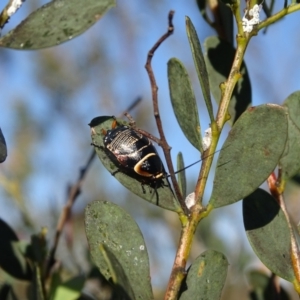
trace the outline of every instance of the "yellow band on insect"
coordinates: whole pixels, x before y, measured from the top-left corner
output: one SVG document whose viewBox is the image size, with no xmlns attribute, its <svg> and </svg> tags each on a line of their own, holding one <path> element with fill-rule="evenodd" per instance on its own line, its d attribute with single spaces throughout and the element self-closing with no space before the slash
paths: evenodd
<svg viewBox="0 0 300 300">
<path fill-rule="evenodd" d="M 154 175 L 146 171 L 142 170 L 141 165 L 142 167 L 143 162 L 149 158 L 149 157 L 153 156 L 157 156 L 157 154 L 155 153 L 149 153 L 138 162 L 134 167 L 134 171 L 138 174 L 145 177 L 151 177 L 156 179 L 158 178 L 160 178 L 164 175 L 163 174 L 162 172 L 156 175 Z"/>
</svg>

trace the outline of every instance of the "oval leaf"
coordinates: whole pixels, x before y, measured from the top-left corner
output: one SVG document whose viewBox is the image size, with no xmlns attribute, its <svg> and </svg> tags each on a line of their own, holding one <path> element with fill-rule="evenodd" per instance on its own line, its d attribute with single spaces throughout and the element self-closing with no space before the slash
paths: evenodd
<svg viewBox="0 0 300 300">
<path fill-rule="evenodd" d="M 177 172 L 180 171 L 178 174 L 177 175 L 178 180 L 178 184 L 180 188 L 183 198 L 186 198 L 186 185 L 187 187 L 186 178 L 186 173 L 184 167 L 185 167 L 184 164 L 183 156 L 181 152 L 179 152 L 177 156 Z M 181 171 L 179 170 L 183 170 Z"/>
<path fill-rule="evenodd" d="M 125 292 L 129 299 L 153 299 L 152 290 L 150 280 L 149 260 L 145 242 L 139 228 L 131 216 L 118 206 L 110 202 L 102 201 L 95 201 L 88 205 L 85 211 L 85 225 L 87 237 L 93 261 L 107 280 L 112 280 L 115 285 Z"/>
<path fill-rule="evenodd" d="M 168 63 L 168 76 L 170 95 L 171 100 L 174 112 L 178 122 L 182 130 L 186 137 L 193 146 L 202 153 L 203 152 L 202 145 L 201 131 L 200 127 L 198 111 L 195 97 L 190 81 L 189 77 L 185 68 L 181 62 L 175 58 L 171 58 Z"/>
<path fill-rule="evenodd" d="M 107 130 L 111 129 L 114 118 L 109 116 L 101 116 L 93 119 L 90 124 L 91 128 L 91 135 L 94 146 L 97 154 L 106 169 L 124 186 L 132 192 L 142 198 L 151 203 L 172 211 L 181 212 L 181 208 L 178 202 L 175 198 L 169 183 L 167 179 L 163 179 L 163 183 L 159 186 L 154 189 L 149 186 L 143 187 L 140 181 L 127 175 L 118 170 L 117 166 L 113 163 L 107 155 L 104 150 L 103 137 L 103 130 Z M 117 122 L 120 124 L 129 125 L 121 119 L 117 119 Z"/>
<path fill-rule="evenodd" d="M 260 186 L 268 177 L 275 168 L 284 150 L 287 138 L 287 118 L 285 109 L 280 106 L 271 104 L 267 104 L 248 109 L 233 126 L 221 150 L 218 160 L 210 204 L 216 208 L 233 203 L 247 196 Z"/>
<path fill-rule="evenodd" d="M 216 300 L 220 299 L 223 287 L 226 279 L 228 266 L 228 262 L 226 258 L 222 253 L 212 250 L 207 250 L 198 257 L 196 259 L 192 264 L 188 272 L 186 279 L 183 284 L 182 288 L 183 292 L 179 299 L 182 300 L 188 300 L 192 299 L 197 300 Z"/>
<path fill-rule="evenodd" d="M 206 53 L 205 56 L 206 64 L 212 93 L 217 103 L 220 103 L 221 95 L 220 84 L 226 81 L 231 69 L 233 60 L 235 55 L 235 49 L 228 43 L 216 37 L 209 37 L 205 42 Z M 233 124 L 247 108 L 251 103 L 251 85 L 246 66 L 243 62 L 240 71 L 242 78 L 237 83 L 232 95 L 232 98 L 229 105 L 228 110 L 231 117 L 230 123 Z"/>
<path fill-rule="evenodd" d="M 275 274 L 291 282 L 295 279 L 290 254 L 291 250 L 290 235 L 290 231 L 285 216 L 275 199 L 265 191 L 261 189 L 258 189 L 243 200 L 243 214 L 245 230 L 249 241 L 256 254 L 263 263 Z"/>
<path fill-rule="evenodd" d="M 9 274 L 14 277 L 21 280 L 31 280 L 32 276 L 32 272 L 29 264 L 27 260 L 23 255 L 21 250 L 21 246 L 17 236 L 10 226 L 1 219 L 0 220 L 0 267 L 4 270 Z"/>
<path fill-rule="evenodd" d="M 196 31 L 189 17 L 186 17 L 186 29 L 194 61 L 194 62 L 200 83 L 202 90 L 203 95 L 206 105 L 210 118 L 211 122 L 213 122 L 214 118 L 212 104 L 210 95 L 210 91 L 209 80 L 205 62 L 198 36 Z"/>
<path fill-rule="evenodd" d="M 0 127 L 0 163 L 4 162 L 7 156 L 7 148 L 5 139 L 1 129 Z"/>
<path fill-rule="evenodd" d="M 295 175 L 300 171 L 300 159 L 299 161 L 300 144 L 300 91 L 297 91 L 289 96 L 284 102 L 284 106 L 288 108 L 288 136 L 286 148 L 284 154 L 281 159 L 280 163 L 282 170 L 283 177 L 286 179 L 290 178 Z"/>
<path fill-rule="evenodd" d="M 0 46 L 9 48 L 30 50 L 48 47 L 60 44 L 73 38 L 84 32 L 100 19 L 103 14 L 110 8 L 115 5 L 115 0 L 100 0 L 96 1 L 92 0 L 70 0 L 66 1 L 60 0 L 53 0 L 32 13 L 14 29 L 7 34 L 0 38 Z"/>
</svg>

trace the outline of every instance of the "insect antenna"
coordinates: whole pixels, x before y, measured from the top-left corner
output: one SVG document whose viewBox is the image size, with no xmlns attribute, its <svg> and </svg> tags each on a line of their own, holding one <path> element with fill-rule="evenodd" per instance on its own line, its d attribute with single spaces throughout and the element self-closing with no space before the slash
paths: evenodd
<svg viewBox="0 0 300 300">
<path fill-rule="evenodd" d="M 176 174 L 177 174 L 185 170 L 186 169 L 187 169 L 196 164 L 209 157 L 210 156 L 214 155 L 216 153 L 222 151 L 220 150 L 224 150 L 224 148 L 223 148 L 219 150 L 218 150 L 211 154 L 204 157 L 199 160 L 198 160 L 195 162 L 181 169 L 176 171 L 176 172 L 173 173 Z M 167 178 L 171 176 L 170 174 L 166 174 L 165 178 L 166 177 Z"/>
</svg>

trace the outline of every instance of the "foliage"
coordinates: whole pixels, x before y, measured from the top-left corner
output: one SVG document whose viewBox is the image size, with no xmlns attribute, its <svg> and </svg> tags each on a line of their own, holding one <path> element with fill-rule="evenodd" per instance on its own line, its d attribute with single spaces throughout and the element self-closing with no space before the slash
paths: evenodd
<svg viewBox="0 0 300 300">
<path fill-rule="evenodd" d="M 170 154 L 171 149 L 164 134 L 158 102 L 157 85 L 152 66 L 152 59 L 162 43 L 173 33 L 173 11 L 169 12 L 168 29 L 148 53 L 146 67 L 151 86 L 153 107 L 159 138 L 137 127 L 128 114 L 129 122 L 110 116 L 95 117 L 90 123 L 92 143 L 95 149 L 82 170 L 76 183 L 69 188 L 68 200 L 58 222 L 52 248 L 47 244 L 47 229 L 43 228 L 39 233 L 32 235 L 30 242 L 20 240 L 14 230 L 0 218 L 0 258 L 1 276 L 0 299 L 60 300 L 81 299 L 154 299 L 155 295 L 151 283 L 148 250 L 142 233 L 137 223 L 125 210 L 104 197 L 89 204 L 85 210 L 85 229 L 92 261 L 88 271 L 70 275 L 63 267 L 57 265 L 56 252 L 63 229 L 67 227 L 71 210 L 96 154 L 106 169 L 126 188 L 143 199 L 163 209 L 177 213 L 181 226 L 180 238 L 174 263 L 164 299 L 220 299 L 224 289 L 229 263 L 224 254 L 211 248 L 200 254 L 188 265 L 197 228 L 202 228 L 203 223 L 211 218 L 215 209 L 242 200 L 244 228 L 250 244 L 257 256 L 272 273 L 270 277 L 262 272 L 252 271 L 249 276 L 252 289 L 249 293 L 249 299 L 290 299 L 288 293 L 278 285 L 275 278 L 280 277 L 292 283 L 296 292 L 300 295 L 300 260 L 298 240 L 298 233 L 294 228 L 283 197 L 287 182 L 300 171 L 299 155 L 300 139 L 300 91 L 295 91 L 281 105 L 270 103 L 250 107 L 252 102 L 252 86 L 244 58 L 249 43 L 261 30 L 300 9 L 300 5 L 293 1 L 274 14 L 272 0 L 269 6 L 264 2 L 263 9 L 268 18 L 262 22 L 254 20 L 253 9 L 261 3 L 249 0 L 243 17 L 240 1 L 226 1 L 213 4 L 209 1 L 198 1 L 199 10 L 205 20 L 216 32 L 216 36 L 209 37 L 205 42 L 204 54 L 195 28 L 190 18 L 186 16 L 186 31 L 204 100 L 211 123 L 206 135 L 202 137 L 197 100 L 187 70 L 179 59 L 171 58 L 168 63 L 167 70 L 171 103 L 178 123 L 187 140 L 199 151 L 202 162 L 194 192 L 186 197 L 187 183 L 182 152 L 177 155 L 177 167 L 180 171 L 176 178 Z M 65 0 L 55 0 L 36 10 L 15 28 L 0 38 L 0 47 L 24 50 L 34 50 L 57 45 L 69 40 L 84 32 L 98 20 L 115 2 L 111 0 L 93 1 Z M 153 170 L 159 167 L 145 164 L 151 156 L 159 157 L 156 152 L 137 159 L 135 154 L 150 146 L 134 139 L 122 140 L 119 134 L 116 139 L 120 144 L 106 146 L 104 140 L 110 130 L 122 125 L 128 126 L 144 141 L 152 140 L 161 146 L 165 156 L 169 174 L 162 169 L 158 177 L 153 177 Z M 220 151 L 216 167 L 212 192 L 207 204 L 202 203 L 220 136 L 226 123 L 232 127 Z M 2 29 L 23 2 L 10 0 L 0 15 L 0 25 Z M 22 193 L 6 179 L 0 182 L 22 204 Z M 0 129 L 0 162 L 5 163 L 7 152 L 5 134 Z M 86 292 L 88 283 L 97 278 L 101 293 Z M 237 22 L 236 46 L 233 45 L 233 33 L 232 18 Z M 24 284 L 24 292 L 17 290 L 19 280 Z M 265 181 L 268 185 L 269 192 L 259 188 Z M 211 95 L 215 98 L 218 105 L 215 113 Z M 25 225 L 32 226 L 29 219 L 24 218 Z M 135 163 L 127 163 L 129 155 Z M 122 152 L 125 144 L 127 152 Z M 117 164 L 111 156 L 116 156 Z M 141 170 L 144 163 L 146 170 Z"/>
</svg>

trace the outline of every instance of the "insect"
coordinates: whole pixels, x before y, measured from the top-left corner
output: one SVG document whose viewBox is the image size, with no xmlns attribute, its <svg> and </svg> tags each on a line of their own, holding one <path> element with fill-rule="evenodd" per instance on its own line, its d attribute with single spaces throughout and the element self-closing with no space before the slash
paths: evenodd
<svg viewBox="0 0 300 300">
<path fill-rule="evenodd" d="M 161 180 L 167 176 L 162 162 L 155 148 L 149 138 L 135 130 L 135 129 L 126 125 L 118 125 L 115 119 L 111 129 L 107 131 L 103 130 L 104 137 L 103 138 L 104 150 L 110 159 L 118 168 L 117 172 L 120 171 L 136 179 L 142 183 L 142 187 L 145 184 L 153 188 L 157 188 L 163 186 L 163 181 Z"/>
<path fill-rule="evenodd" d="M 114 175 L 119 172 L 127 176 L 136 180 L 141 183 L 142 191 L 145 197 L 141 196 L 141 191 L 123 176 L 117 178 L 123 185 L 138 195 L 153 203 L 152 199 L 156 194 L 156 204 L 171 210 L 176 210 L 177 201 L 174 201 L 175 198 L 174 193 L 168 180 L 170 176 L 165 170 L 164 166 L 150 138 L 133 127 L 126 124 L 124 125 L 121 120 L 115 118 L 110 116 L 101 116 L 93 119 L 90 123 L 93 144 L 100 159 L 106 168 Z M 176 174 L 199 162 L 200 160 L 174 173 Z M 150 197 L 146 192 L 145 187 L 149 188 L 149 193 L 154 195 Z"/>
</svg>

